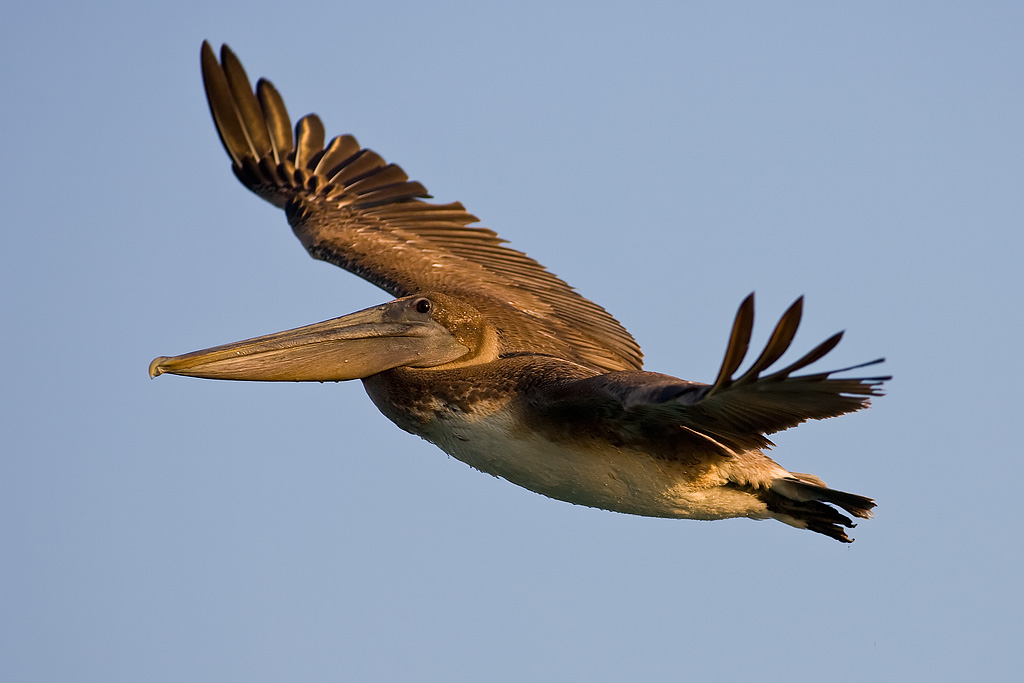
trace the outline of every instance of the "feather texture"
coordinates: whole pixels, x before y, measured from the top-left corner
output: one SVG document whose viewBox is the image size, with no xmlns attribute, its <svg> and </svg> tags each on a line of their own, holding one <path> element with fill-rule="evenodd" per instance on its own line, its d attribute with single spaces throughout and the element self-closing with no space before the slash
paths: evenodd
<svg viewBox="0 0 1024 683">
<path fill-rule="evenodd" d="M 834 335 L 795 362 L 779 371 L 765 375 L 764 371 L 788 350 L 798 328 L 803 301 L 799 298 L 780 319 L 764 350 L 750 368 L 738 377 L 733 378 L 747 353 L 753 325 L 753 294 L 742 302 L 736 315 L 724 361 L 714 384 L 710 385 L 649 372 L 613 372 L 552 387 L 545 397 L 555 409 L 562 403 L 571 403 L 587 395 L 587 409 L 605 414 L 620 412 L 619 421 L 644 432 L 681 426 L 694 436 L 692 446 L 724 455 L 773 445 L 766 435 L 796 426 L 809 419 L 825 419 L 868 407 L 870 397 L 881 395 L 880 384 L 891 377 L 880 376 L 845 378 L 832 375 L 880 363 L 881 359 L 838 370 L 796 376 L 792 374 L 824 356 L 838 343 L 841 334 Z"/>
<path fill-rule="evenodd" d="M 349 270 L 398 297 L 433 290 L 466 299 L 496 325 L 508 349 L 557 354 L 600 371 L 632 370 L 642 368 L 642 354 L 636 341 L 613 317 L 525 254 L 507 247 L 493 230 L 468 226 L 478 220 L 459 203 L 433 204 L 421 200 L 430 196 L 422 184 L 410 180 L 401 168 L 362 148 L 350 134 L 334 138 L 325 149 L 324 126 L 314 113 L 299 119 L 292 144 L 289 118 L 282 100 L 271 82 L 261 79 L 254 94 L 240 62 L 226 45 L 222 48 L 220 63 L 207 43 L 203 44 L 201 62 L 205 86 L 214 121 L 237 177 L 245 186 L 271 203 L 285 209 L 292 228 L 311 255 Z"/>
</svg>

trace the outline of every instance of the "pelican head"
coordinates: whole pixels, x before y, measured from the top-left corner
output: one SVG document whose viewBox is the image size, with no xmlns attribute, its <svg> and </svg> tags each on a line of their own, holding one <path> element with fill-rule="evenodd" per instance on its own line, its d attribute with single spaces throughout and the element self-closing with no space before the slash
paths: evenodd
<svg viewBox="0 0 1024 683">
<path fill-rule="evenodd" d="M 456 298 L 438 293 L 426 293 L 405 297 L 344 316 L 298 328 L 171 357 L 158 357 L 150 363 L 149 374 L 154 377 L 165 373 L 215 379 L 270 381 L 338 381 L 360 379 L 397 367 L 428 368 L 452 368 L 487 361 L 497 356 L 496 332 L 472 306 Z"/>
</svg>

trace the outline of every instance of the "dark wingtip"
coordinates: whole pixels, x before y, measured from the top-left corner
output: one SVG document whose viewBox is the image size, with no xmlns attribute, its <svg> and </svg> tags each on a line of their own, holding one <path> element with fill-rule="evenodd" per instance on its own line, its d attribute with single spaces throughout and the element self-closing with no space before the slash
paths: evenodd
<svg viewBox="0 0 1024 683">
<path fill-rule="evenodd" d="M 746 372 L 735 380 L 736 384 L 756 381 L 761 373 L 778 360 L 789 348 L 795 336 L 801 322 L 803 311 L 803 298 L 802 294 L 790 306 L 780 318 L 760 355 Z"/>
<path fill-rule="evenodd" d="M 221 62 L 222 64 L 228 61 L 233 61 L 240 64 L 240 61 L 235 54 L 231 49 L 226 43 L 222 43 L 221 48 Z"/>
<path fill-rule="evenodd" d="M 710 390 L 709 394 L 727 387 L 732 381 L 732 377 L 742 363 L 747 353 L 753 326 L 754 312 L 754 294 L 752 291 L 741 303 L 737 311 L 724 358 L 717 377 Z"/>
</svg>

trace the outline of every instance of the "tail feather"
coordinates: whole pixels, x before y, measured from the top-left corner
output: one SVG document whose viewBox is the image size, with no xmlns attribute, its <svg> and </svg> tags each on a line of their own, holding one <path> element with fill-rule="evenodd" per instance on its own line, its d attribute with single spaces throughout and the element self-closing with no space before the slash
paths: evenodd
<svg viewBox="0 0 1024 683">
<path fill-rule="evenodd" d="M 831 506 L 839 507 L 855 517 L 867 519 L 872 517 L 871 509 L 875 507 L 875 501 L 863 496 L 827 488 L 821 480 L 811 475 L 795 474 L 790 477 L 775 479 L 764 495 L 764 500 L 768 508 L 778 519 L 791 525 L 820 533 L 845 543 L 852 542 L 843 528 L 855 528 L 854 521 Z"/>
</svg>

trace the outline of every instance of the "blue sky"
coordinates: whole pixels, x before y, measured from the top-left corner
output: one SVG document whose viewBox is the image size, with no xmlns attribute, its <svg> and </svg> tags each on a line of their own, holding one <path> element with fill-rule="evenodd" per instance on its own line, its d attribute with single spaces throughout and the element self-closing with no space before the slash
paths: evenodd
<svg viewBox="0 0 1024 683">
<path fill-rule="evenodd" d="M 1021 374 L 1024 139 L 1024 11 L 1018 3 L 577 3 L 309 3 L 286 13 L 273 3 L 21 3 L 1 9 L 2 166 L 0 493 L 0 679 L 13 681 L 430 680 L 626 680 L 828 676 L 829 680 L 1014 680 L 1021 667 L 1022 597 L 1016 515 L 1023 466 L 1015 426 Z M 859 524 L 852 547 L 772 522 L 639 519 L 552 501 L 472 470 L 386 422 L 356 383 L 275 385 L 145 377 L 150 359 L 333 317 L 389 298 L 355 277 L 307 257 L 279 213 L 237 184 L 212 127 L 200 84 L 198 52 L 202 39 L 231 44 L 251 74 L 274 80 L 294 116 L 316 110 L 331 134 L 350 133 L 425 184 L 439 201 L 456 201 L 621 319 L 645 348 L 647 368 L 695 380 L 713 380 L 737 304 L 750 290 L 758 293 L 758 340 L 798 294 L 808 297 L 797 346 L 804 350 L 841 328 L 848 334 L 826 365 L 843 366 L 884 355 L 895 379 L 870 411 L 780 433 L 774 455 L 783 465 L 879 500 L 876 519 Z"/>
</svg>

